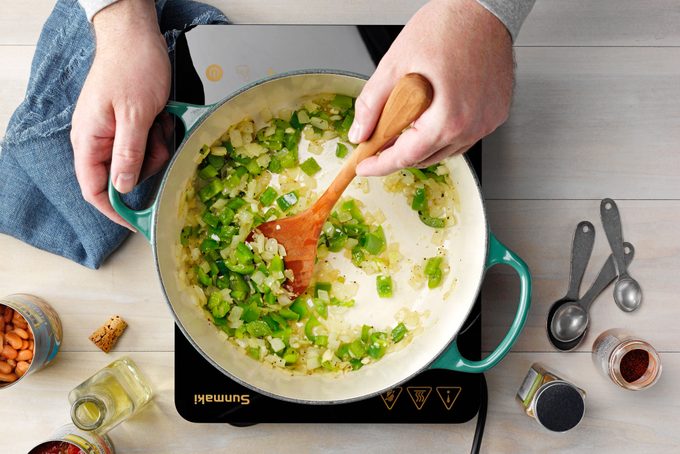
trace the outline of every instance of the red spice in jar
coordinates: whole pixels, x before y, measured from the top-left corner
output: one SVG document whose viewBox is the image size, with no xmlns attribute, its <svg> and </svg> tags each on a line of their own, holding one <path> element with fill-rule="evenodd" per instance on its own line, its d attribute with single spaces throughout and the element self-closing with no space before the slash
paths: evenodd
<svg viewBox="0 0 680 454">
<path fill-rule="evenodd" d="M 76 446 L 66 442 L 59 442 L 56 441 L 41 445 L 40 444 L 38 454 L 87 454 Z"/>
<path fill-rule="evenodd" d="M 649 365 L 649 354 L 645 350 L 639 349 L 635 349 L 626 353 L 621 360 L 620 365 L 620 369 L 621 375 L 626 382 L 631 383 L 636 381 L 644 375 L 648 369 Z"/>
</svg>

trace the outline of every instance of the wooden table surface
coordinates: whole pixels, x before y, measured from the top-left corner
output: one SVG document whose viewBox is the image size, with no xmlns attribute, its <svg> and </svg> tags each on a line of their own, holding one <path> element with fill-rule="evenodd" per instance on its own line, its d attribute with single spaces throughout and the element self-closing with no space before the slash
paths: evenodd
<svg viewBox="0 0 680 454">
<path fill-rule="evenodd" d="M 483 452 L 513 452 L 679 452 L 680 388 L 680 340 L 677 324 L 680 319 L 680 239 L 680 8 L 676 0 L 539 0 L 516 43 L 517 85 L 510 120 L 485 141 L 483 183 L 492 230 L 529 263 L 535 281 L 533 305 L 525 330 L 507 358 L 488 374 L 490 405 Z M 419 425 L 261 425 L 249 428 L 188 423 L 178 416 L 173 403 L 173 322 L 158 286 L 149 248 L 141 236 L 133 236 L 99 271 L 92 271 L 23 244 L 8 236 L 0 236 L 0 295 L 21 292 L 37 294 L 51 302 L 60 313 L 66 333 L 57 362 L 20 385 L 0 393 L 0 453 L 23 453 L 69 419 L 66 395 L 72 387 L 116 357 L 129 353 L 149 376 L 158 394 L 152 408 L 110 433 L 120 453 L 247 452 L 468 452 L 475 421 L 457 426 Z M 645 303 L 635 314 L 624 314 L 615 307 L 609 291 L 593 305 L 591 331 L 576 353 L 556 353 L 548 343 L 544 329 L 547 308 L 566 291 L 570 244 L 574 226 L 585 218 L 597 225 L 596 247 L 584 283 L 588 286 L 609 251 L 599 220 L 599 200 L 607 196 L 619 201 L 626 239 L 636 245 L 636 258 L 631 270 L 645 290 Z M 341 3 L 333 0 L 286 1 L 214 0 L 237 23 L 404 23 L 422 1 L 354 0 Z M 38 33 L 54 2 L 42 0 L 0 1 L 0 132 L 23 96 Z M 529 366 L 538 360 L 587 390 L 587 415 L 579 427 L 563 435 L 550 434 L 524 415 L 513 397 Z M 591 362 L 590 348 L 597 334 L 611 327 L 625 327 L 649 340 L 661 353 L 665 371 L 659 383 L 647 392 L 623 392 L 598 374 Z M 483 348 L 489 352 L 504 333 L 513 313 L 518 287 L 512 274 L 494 270 L 484 283 Z M 101 354 L 87 339 L 89 332 L 114 312 L 129 320 L 131 325 L 112 355 Z"/>
</svg>

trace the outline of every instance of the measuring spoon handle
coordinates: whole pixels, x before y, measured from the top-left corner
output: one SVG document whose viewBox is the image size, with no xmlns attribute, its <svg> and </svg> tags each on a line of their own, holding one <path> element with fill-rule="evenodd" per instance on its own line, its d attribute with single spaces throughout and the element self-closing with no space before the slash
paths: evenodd
<svg viewBox="0 0 680 454">
<path fill-rule="evenodd" d="M 601 270 L 595 281 L 583 297 L 579 300 L 579 304 L 587 311 L 596 298 L 617 278 L 617 271 L 614 256 L 610 255 Z M 634 248 L 632 244 L 628 243 L 623 243 L 622 248 L 627 266 L 632 261 L 634 256 Z M 628 250 L 627 254 L 624 249 Z"/>
<path fill-rule="evenodd" d="M 620 215 L 617 205 L 612 199 L 606 198 L 601 201 L 601 215 L 603 226 L 615 260 L 618 271 L 618 275 L 625 275 L 627 268 L 624 258 L 625 257 L 623 242 L 622 229 Z"/>
<path fill-rule="evenodd" d="M 583 221 L 578 224 L 574 233 L 572 248 L 570 275 L 569 285 L 565 299 L 572 301 L 578 300 L 581 283 L 587 267 L 593 248 L 595 237 L 595 230 L 593 224 L 587 221 Z"/>
</svg>

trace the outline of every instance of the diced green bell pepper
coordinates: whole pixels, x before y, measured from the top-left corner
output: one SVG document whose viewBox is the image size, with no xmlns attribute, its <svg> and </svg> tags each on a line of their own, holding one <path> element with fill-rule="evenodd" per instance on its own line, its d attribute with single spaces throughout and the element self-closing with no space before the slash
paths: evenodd
<svg viewBox="0 0 680 454">
<path fill-rule="evenodd" d="M 260 347 L 250 347 L 250 346 L 246 348 L 246 351 L 247 355 L 256 360 L 260 360 Z"/>
<path fill-rule="evenodd" d="M 210 211 L 207 210 L 203 213 L 202 218 L 206 223 L 212 227 L 217 227 L 220 221 L 220 219 Z"/>
<path fill-rule="evenodd" d="M 423 211 L 419 211 L 419 216 L 420 220 L 426 225 L 433 228 L 444 228 L 446 224 L 446 220 L 442 218 L 438 218 L 430 216 L 427 212 Z"/>
<path fill-rule="evenodd" d="M 330 105 L 334 107 L 343 112 L 349 109 L 353 106 L 353 98 L 345 95 L 336 94 L 334 98 L 331 100 Z"/>
<path fill-rule="evenodd" d="M 217 176 L 219 172 L 217 168 L 216 168 L 210 164 L 209 164 L 204 167 L 198 172 L 199 177 L 205 180 L 209 180 Z"/>
<path fill-rule="evenodd" d="M 357 245 L 353 249 L 352 247 L 351 255 L 351 259 L 353 264 L 358 267 L 363 263 L 365 259 L 365 255 L 361 247 Z"/>
<path fill-rule="evenodd" d="M 298 202 L 298 197 L 295 191 L 292 191 L 281 196 L 276 199 L 276 201 L 280 209 L 285 212 L 287 211 Z"/>
<path fill-rule="evenodd" d="M 328 336 L 326 335 L 316 335 L 314 339 L 314 344 L 321 347 L 326 347 L 328 344 Z"/>
<path fill-rule="evenodd" d="M 290 347 L 285 350 L 283 357 L 282 357 L 286 364 L 292 364 L 297 362 L 298 358 L 298 352 L 294 349 Z"/>
<path fill-rule="evenodd" d="M 386 242 L 382 228 L 380 225 L 375 231 L 365 234 L 360 240 L 360 245 L 368 252 L 373 255 L 377 255 L 381 253 L 386 247 Z"/>
<path fill-rule="evenodd" d="M 251 249 L 243 242 L 240 242 L 236 247 L 234 252 L 234 256 L 238 263 L 244 264 L 248 264 L 252 262 L 254 258 L 254 255 Z"/>
<path fill-rule="evenodd" d="M 336 150 L 335 151 L 336 157 L 340 158 L 344 158 L 348 153 L 348 149 L 346 145 L 342 143 L 338 142 L 336 146 Z"/>
<path fill-rule="evenodd" d="M 318 298 L 318 294 L 319 290 L 325 291 L 326 292 L 330 295 L 332 288 L 332 284 L 329 282 L 318 282 L 315 284 L 314 291 L 314 296 Z"/>
<path fill-rule="evenodd" d="M 391 276 L 378 275 L 376 279 L 376 284 L 378 296 L 382 298 L 388 298 L 392 297 L 393 293 L 393 287 L 392 280 Z"/>
<path fill-rule="evenodd" d="M 236 211 L 247 203 L 246 202 L 243 198 L 238 197 L 232 199 L 227 203 L 227 207 L 235 211 Z"/>
<path fill-rule="evenodd" d="M 290 308 L 291 310 L 299 315 L 300 319 L 302 319 L 306 317 L 309 311 L 309 309 L 305 301 L 301 298 L 297 298 L 291 305 Z"/>
<path fill-rule="evenodd" d="M 256 305 L 251 303 L 251 304 L 245 307 L 243 312 L 240 318 L 246 323 L 258 320 L 261 314 L 261 310 Z"/>
<path fill-rule="evenodd" d="M 255 266 L 252 264 L 246 264 L 229 261 L 227 261 L 226 264 L 229 270 L 242 275 L 251 274 L 255 270 Z"/>
<path fill-rule="evenodd" d="M 187 226 L 182 229 L 180 236 L 180 243 L 184 246 L 188 244 L 189 240 L 193 233 L 193 229 L 191 226 Z"/>
<path fill-rule="evenodd" d="M 366 350 L 363 343 L 360 339 L 356 339 L 349 344 L 349 352 L 352 357 L 356 359 L 360 359 L 366 356 Z"/>
<path fill-rule="evenodd" d="M 206 186 L 199 190 L 199 196 L 200 200 L 204 203 L 219 193 L 224 189 L 222 182 L 218 179 L 214 179 L 209 182 Z"/>
<path fill-rule="evenodd" d="M 235 214 L 234 210 L 233 210 L 227 206 L 225 206 L 219 214 L 218 217 L 220 222 L 224 225 L 228 225 L 233 221 Z"/>
<path fill-rule="evenodd" d="M 198 280 L 202 285 L 207 287 L 208 286 L 212 284 L 212 280 L 208 275 L 207 273 L 203 271 L 200 267 L 198 267 L 197 274 Z"/>
<path fill-rule="evenodd" d="M 320 323 L 315 317 L 311 316 L 306 323 L 304 329 L 305 334 L 307 338 L 313 342 L 315 337 L 314 328 L 321 325 L 320 324 Z"/>
<path fill-rule="evenodd" d="M 408 330 L 403 323 L 399 323 L 392 331 L 391 334 L 393 342 L 397 343 L 401 341 L 404 337 L 408 331 Z"/>
<path fill-rule="evenodd" d="M 410 207 L 414 210 L 419 211 L 425 210 L 427 207 L 426 192 L 426 188 L 416 188 L 413 199 Z"/>
<path fill-rule="evenodd" d="M 300 169 L 308 175 L 311 176 L 319 172 L 321 168 L 317 161 L 312 157 L 311 157 L 306 160 L 300 164 Z"/>
<path fill-rule="evenodd" d="M 213 154 L 209 154 L 207 158 L 210 165 L 216 169 L 219 170 L 223 167 L 226 161 L 224 156 L 218 156 Z"/>
<path fill-rule="evenodd" d="M 261 320 L 255 320 L 246 324 L 246 330 L 251 336 L 259 338 L 272 334 L 272 330 L 267 323 Z"/>
<path fill-rule="evenodd" d="M 268 206 L 272 204 L 277 197 L 279 193 L 275 189 L 271 187 L 267 187 L 260 197 L 260 203 L 264 206 Z"/>
<path fill-rule="evenodd" d="M 289 308 L 283 308 L 279 310 L 279 312 L 280 316 L 287 320 L 292 320 L 296 321 L 300 319 L 300 315 L 296 312 Z"/>
</svg>

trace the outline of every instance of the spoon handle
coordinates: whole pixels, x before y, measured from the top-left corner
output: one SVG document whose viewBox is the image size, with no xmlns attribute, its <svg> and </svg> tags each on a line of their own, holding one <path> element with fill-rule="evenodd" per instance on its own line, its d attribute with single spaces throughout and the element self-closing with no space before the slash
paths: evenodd
<svg viewBox="0 0 680 454">
<path fill-rule="evenodd" d="M 616 279 L 617 273 L 614 256 L 610 255 L 601 270 L 595 281 L 583 297 L 579 300 L 579 304 L 587 311 L 596 298 Z M 622 250 L 624 250 L 624 254 L 626 265 L 630 263 L 633 260 L 635 251 L 633 245 L 629 243 L 622 244 Z"/>
<path fill-rule="evenodd" d="M 578 224 L 574 233 L 572 248 L 570 275 L 569 286 L 566 295 L 564 299 L 572 301 L 578 300 L 581 283 L 592 252 L 595 238 L 595 230 L 593 224 L 587 221 L 583 221 Z"/>
<path fill-rule="evenodd" d="M 620 215 L 617 205 L 612 199 L 607 198 L 602 200 L 601 205 L 601 215 L 602 221 L 616 264 L 619 276 L 626 274 L 627 266 L 624 259 L 624 251 L 622 229 Z"/>
<path fill-rule="evenodd" d="M 348 158 L 336 177 L 321 197 L 317 203 L 329 213 L 347 187 L 356 175 L 356 167 L 363 160 L 374 155 L 412 123 L 429 107 L 433 97 L 433 89 L 429 81 L 422 75 L 415 73 L 409 73 L 399 80 L 392 91 L 383 109 L 380 117 L 371 137 L 366 141 L 358 145 Z"/>
</svg>

